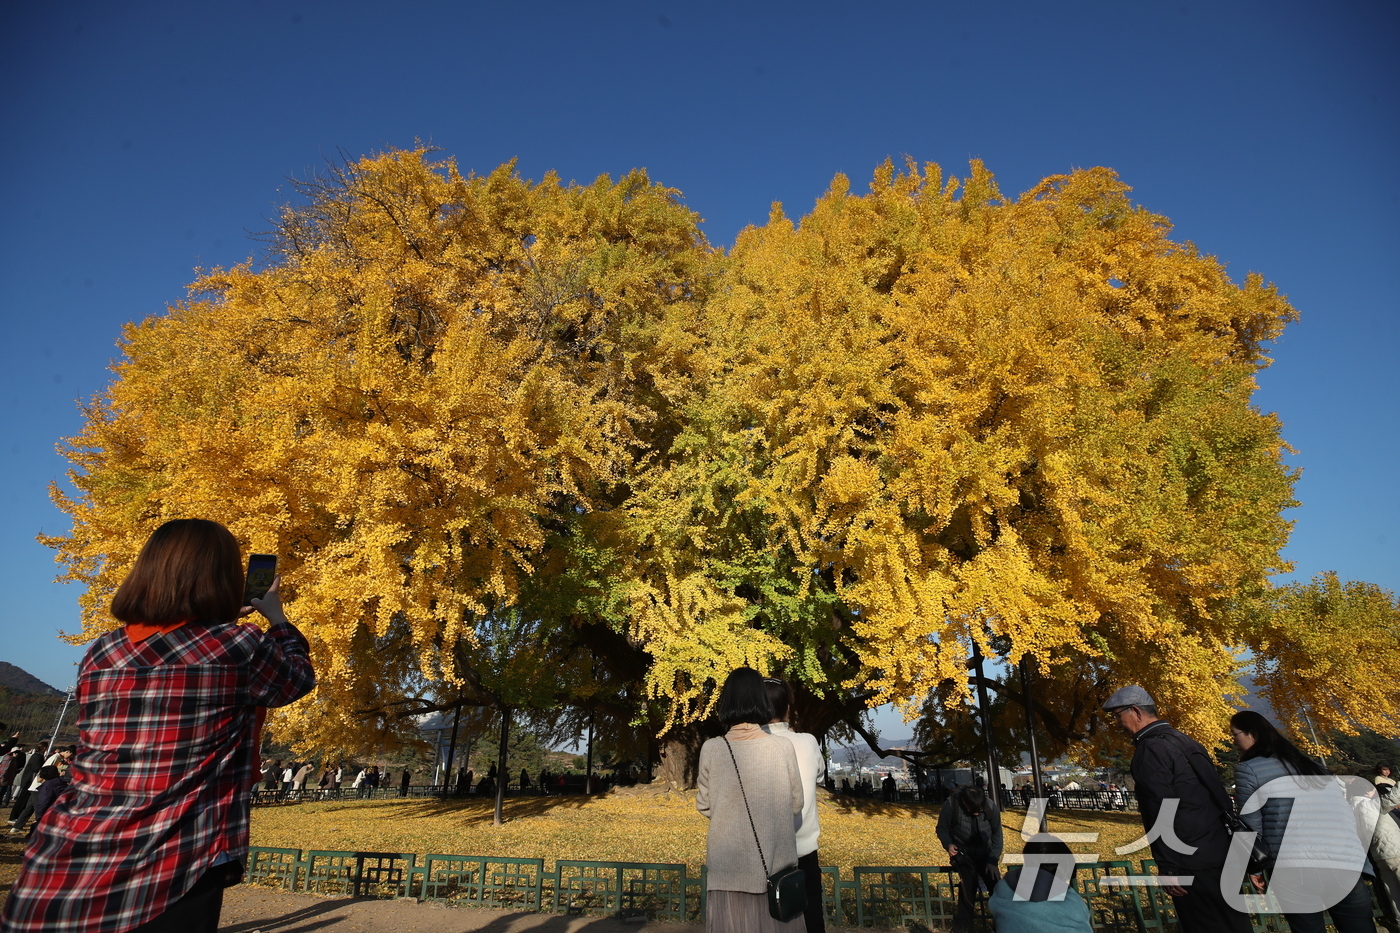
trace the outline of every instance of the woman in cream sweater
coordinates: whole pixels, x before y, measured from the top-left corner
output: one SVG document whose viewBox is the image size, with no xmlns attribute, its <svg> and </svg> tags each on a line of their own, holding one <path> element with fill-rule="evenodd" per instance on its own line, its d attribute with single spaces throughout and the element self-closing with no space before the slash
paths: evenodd
<svg viewBox="0 0 1400 933">
<path fill-rule="evenodd" d="M 774 717 L 761 674 L 749 668 L 740 668 L 729 674 L 720 696 L 718 714 L 728 733 L 705 742 L 701 749 L 697 780 L 696 808 L 710 820 L 707 837 L 707 893 L 706 926 L 711 933 L 766 933 L 770 931 L 806 933 L 802 914 L 782 923 L 770 917 L 767 902 L 766 877 L 797 863 L 796 830 L 805 803 L 800 771 L 792 743 L 762 730 Z"/>
</svg>

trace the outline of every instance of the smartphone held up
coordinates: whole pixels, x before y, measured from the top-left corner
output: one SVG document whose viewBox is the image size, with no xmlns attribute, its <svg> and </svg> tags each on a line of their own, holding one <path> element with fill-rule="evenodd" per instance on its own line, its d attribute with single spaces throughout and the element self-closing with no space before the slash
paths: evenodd
<svg viewBox="0 0 1400 933">
<path fill-rule="evenodd" d="M 263 597 L 275 581 L 277 559 L 275 555 L 261 554 L 251 554 L 249 557 L 243 604 L 251 607 L 253 599 Z"/>
</svg>

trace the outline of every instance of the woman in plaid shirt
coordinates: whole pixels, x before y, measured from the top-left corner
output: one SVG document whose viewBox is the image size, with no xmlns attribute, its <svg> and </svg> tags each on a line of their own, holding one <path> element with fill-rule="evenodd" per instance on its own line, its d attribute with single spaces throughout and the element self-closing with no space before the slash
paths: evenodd
<svg viewBox="0 0 1400 933">
<path fill-rule="evenodd" d="M 307 694 L 315 684 L 306 641 L 283 613 L 277 583 L 250 608 L 243 606 L 244 578 L 238 544 L 228 530 L 211 520 L 185 519 L 165 523 L 151 536 L 113 601 L 112 614 L 125 625 L 95 640 L 81 664 L 77 688 L 80 738 L 69 787 L 54 800 L 35 832 L 0 922 L 4 932 L 66 933 L 216 933 L 223 887 L 240 880 L 247 849 L 250 791 L 256 779 L 260 724 L 266 708 L 285 705 Z M 266 631 L 238 620 L 255 608 L 271 623 Z"/>
</svg>

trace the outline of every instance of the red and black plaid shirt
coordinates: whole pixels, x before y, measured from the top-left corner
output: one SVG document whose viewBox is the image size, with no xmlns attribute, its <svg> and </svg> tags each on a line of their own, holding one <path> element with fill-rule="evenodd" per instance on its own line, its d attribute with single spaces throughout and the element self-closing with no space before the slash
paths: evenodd
<svg viewBox="0 0 1400 933">
<path fill-rule="evenodd" d="M 159 916 L 223 856 L 246 858 L 250 794 L 255 778 L 257 708 L 287 705 L 310 691 L 315 683 L 305 638 L 291 625 L 274 625 L 265 633 L 252 624 L 190 624 L 133 644 L 123 629 L 102 636 L 91 646 L 81 666 L 77 688 L 80 740 L 71 770 L 72 786 L 58 797 L 38 825 L 3 913 L 4 932 L 122 933 Z"/>
</svg>

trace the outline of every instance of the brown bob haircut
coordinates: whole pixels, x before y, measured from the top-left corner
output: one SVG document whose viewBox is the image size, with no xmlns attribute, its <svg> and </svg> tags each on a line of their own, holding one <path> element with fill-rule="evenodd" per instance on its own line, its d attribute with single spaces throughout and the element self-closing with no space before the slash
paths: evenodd
<svg viewBox="0 0 1400 933">
<path fill-rule="evenodd" d="M 114 596 L 111 608 L 112 615 L 120 621 L 160 625 L 183 621 L 227 622 L 238 618 L 243 603 L 244 585 L 240 548 L 232 534 L 219 523 L 204 519 L 176 519 L 161 525 L 145 543 L 131 571 Z"/>
</svg>

